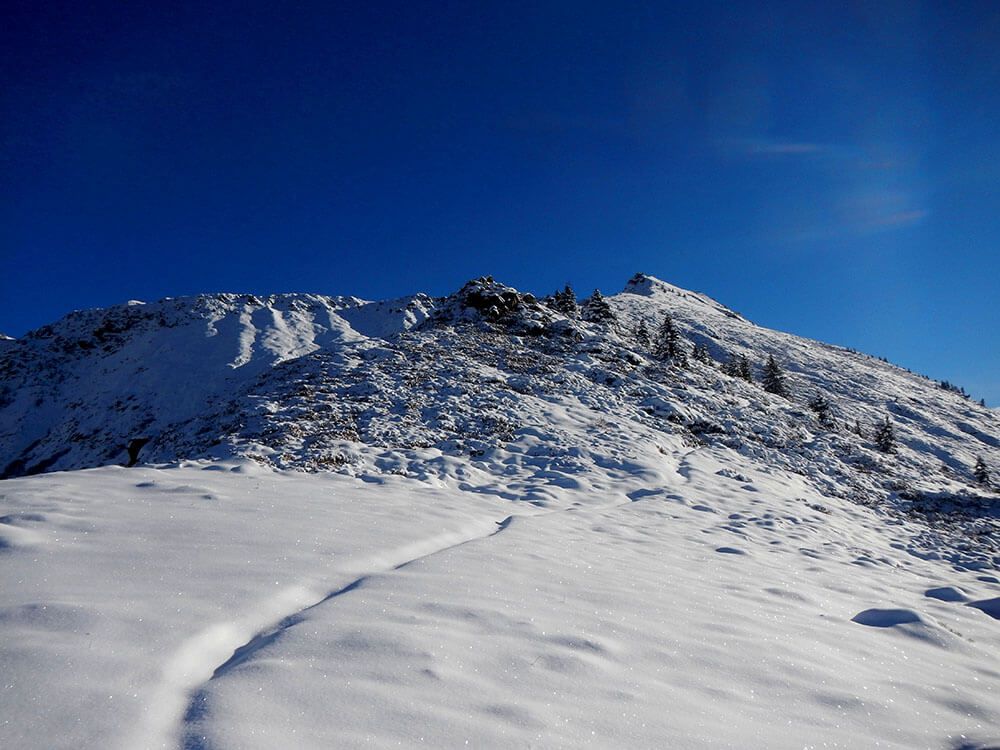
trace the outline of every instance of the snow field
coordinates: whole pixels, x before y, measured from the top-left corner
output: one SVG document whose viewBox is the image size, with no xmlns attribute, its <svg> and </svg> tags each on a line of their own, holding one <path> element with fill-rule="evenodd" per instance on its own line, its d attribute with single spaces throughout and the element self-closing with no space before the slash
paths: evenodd
<svg viewBox="0 0 1000 750">
<path fill-rule="evenodd" d="M 460 746 L 491 747 L 949 747 L 996 738 L 1000 712 L 997 620 L 988 613 L 1000 583 L 984 571 L 962 570 L 908 553 L 912 530 L 871 509 L 818 495 L 801 476 L 761 469 L 726 449 L 677 449 L 658 478 L 589 482 L 584 488 L 548 485 L 549 507 L 400 478 L 271 473 L 246 462 L 153 469 L 99 469 L 13 480 L 3 483 L 4 590 L 0 618 L 4 686 L 0 708 L 0 745 L 14 747 L 212 748 Z"/>
<path fill-rule="evenodd" d="M 505 507 L 489 497 L 443 492 L 411 483 L 396 492 L 391 477 L 376 484 L 265 471 L 247 463 L 167 470 L 104 468 L 4 482 L 0 536 L 4 583 L 0 605 L 0 651 L 4 688 L 0 696 L 0 747 L 45 748 L 171 747 L 192 690 L 255 633 L 364 574 L 385 569 L 446 545 L 493 531 Z"/>
</svg>

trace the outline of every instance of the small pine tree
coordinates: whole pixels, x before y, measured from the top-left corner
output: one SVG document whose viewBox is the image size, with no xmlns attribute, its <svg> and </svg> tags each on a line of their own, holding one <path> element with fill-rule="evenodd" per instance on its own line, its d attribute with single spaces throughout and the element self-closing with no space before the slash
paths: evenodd
<svg viewBox="0 0 1000 750">
<path fill-rule="evenodd" d="M 648 351 L 652 349 L 652 343 L 650 335 L 644 320 L 640 320 L 634 331 L 634 338 L 638 346 L 643 350 Z"/>
<path fill-rule="evenodd" d="M 678 331 L 670 315 L 665 313 L 664 319 L 658 330 L 655 343 L 655 355 L 661 359 L 669 360 L 680 367 L 687 367 L 687 354 Z"/>
<path fill-rule="evenodd" d="M 884 422 L 876 426 L 876 431 L 874 440 L 877 447 L 883 453 L 896 453 L 896 441 L 894 428 L 890 418 L 886 416 Z"/>
<path fill-rule="evenodd" d="M 985 487 L 989 487 L 991 483 L 990 473 L 982 456 L 977 456 L 976 462 L 973 470 L 973 474 L 977 482 Z"/>
<path fill-rule="evenodd" d="M 831 405 L 828 399 L 821 393 L 817 393 L 808 403 L 809 408 L 816 413 L 819 424 L 826 428 L 834 427 L 834 423 L 831 412 Z"/>
<path fill-rule="evenodd" d="M 748 359 L 745 355 L 731 355 L 728 360 L 724 363 L 722 369 L 723 373 L 732 377 L 742 379 L 752 384 L 753 380 L 752 368 Z"/>
<path fill-rule="evenodd" d="M 581 307 L 584 320 L 604 325 L 612 324 L 617 320 L 614 312 L 610 305 L 598 289 L 595 289 L 592 295 L 585 301 Z"/>
<path fill-rule="evenodd" d="M 561 307 L 565 315 L 572 318 L 578 317 L 580 312 L 576 294 L 568 282 L 563 289 L 562 296 Z"/>
<path fill-rule="evenodd" d="M 789 394 L 786 386 L 784 373 L 780 366 L 771 354 L 768 359 L 764 367 L 764 372 L 762 381 L 764 388 L 767 392 L 787 398 Z"/>
<path fill-rule="evenodd" d="M 702 344 L 698 344 L 693 348 L 692 355 L 693 359 L 704 364 L 712 364 L 712 357 L 706 345 Z"/>
<path fill-rule="evenodd" d="M 746 356 L 741 354 L 738 358 L 737 367 L 738 377 L 750 383 L 754 382 L 752 370 L 749 360 Z"/>
<path fill-rule="evenodd" d="M 863 438 L 865 437 L 864 431 L 859 420 L 855 419 L 853 431 L 860 437 Z"/>
<path fill-rule="evenodd" d="M 578 317 L 579 313 L 579 308 L 576 296 L 571 286 L 567 283 L 562 291 L 556 291 L 549 299 L 549 306 L 566 316 L 572 318 Z"/>
<path fill-rule="evenodd" d="M 673 358 L 673 363 L 682 368 L 687 368 L 689 363 L 687 351 L 685 345 L 682 343 L 678 343 L 677 350 Z"/>
</svg>

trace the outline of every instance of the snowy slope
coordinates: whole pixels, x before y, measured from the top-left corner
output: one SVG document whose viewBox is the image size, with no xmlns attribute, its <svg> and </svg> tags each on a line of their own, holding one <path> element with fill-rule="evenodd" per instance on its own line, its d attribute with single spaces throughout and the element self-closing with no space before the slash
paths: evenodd
<svg viewBox="0 0 1000 750">
<path fill-rule="evenodd" d="M 875 358 L 756 326 L 710 298 L 640 275 L 608 301 L 617 319 L 603 324 L 567 315 L 486 277 L 443 299 L 422 295 L 385 302 L 303 295 L 212 295 L 82 312 L 0 347 L 0 464 L 9 478 L 0 483 L 0 747 L 205 748 L 468 746 L 989 748 L 1000 741 L 1000 501 L 971 474 L 977 456 L 1000 468 L 1000 417 L 957 393 Z M 669 312 L 688 346 L 705 345 L 714 361 L 678 367 L 657 358 L 633 333 L 640 320 L 653 331 Z M 789 399 L 762 390 L 759 366 L 771 354 L 788 374 Z M 888 415 L 896 429 L 899 450 L 883 454 L 872 441 L 874 426 Z M 727 376 L 718 364 L 741 353 L 753 362 L 758 383 Z M 819 392 L 831 401 L 834 424 L 821 424 L 807 402 Z M 136 468 L 122 469 L 129 440 L 146 439 Z"/>
<path fill-rule="evenodd" d="M 96 465 L 123 460 L 128 439 L 155 435 L 205 413 L 278 364 L 322 349 L 337 350 L 364 339 L 366 334 L 388 335 L 406 329 L 421 319 L 420 302 L 367 303 L 356 298 L 335 298 L 312 295 L 278 295 L 261 299 L 251 295 L 220 294 L 190 298 L 167 299 L 151 305 L 135 301 L 117 307 L 73 313 L 53 325 L 34 331 L 0 351 L 0 374 L 2 378 L 3 432 L 0 436 L 0 460 L 8 475 Z"/>
<path fill-rule="evenodd" d="M 163 469 L 115 467 L 8 480 L 4 484 L 0 746 L 24 748 L 294 748 L 452 746 L 771 748 L 832 747 L 983 748 L 1000 739 L 999 578 L 908 554 L 913 530 L 846 500 L 822 497 L 794 473 L 769 472 L 723 448 L 688 448 L 668 441 L 660 471 L 623 478 L 606 469 L 601 487 L 547 489 L 557 502 L 547 510 L 492 495 L 371 474 L 364 481 L 332 474 L 273 473 L 247 461 Z"/>
</svg>

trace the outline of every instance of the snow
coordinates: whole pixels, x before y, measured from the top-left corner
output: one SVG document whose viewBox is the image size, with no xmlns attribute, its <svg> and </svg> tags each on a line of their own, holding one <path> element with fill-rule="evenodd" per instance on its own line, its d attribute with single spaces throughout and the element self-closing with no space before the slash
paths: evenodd
<svg viewBox="0 0 1000 750">
<path fill-rule="evenodd" d="M 191 690 L 211 677 L 213 670 L 259 630 L 362 575 L 387 569 L 425 553 L 494 530 L 493 504 L 483 496 L 457 496 L 421 486 L 394 490 L 399 481 L 381 480 L 372 484 L 332 477 L 273 474 L 248 463 L 164 470 L 105 468 L 5 482 L 0 544 L 4 552 L 0 660 L 5 666 L 0 747 L 170 747 Z"/>
<path fill-rule="evenodd" d="M 907 553 L 912 530 L 844 499 L 821 497 L 798 476 L 755 466 L 726 448 L 676 450 L 656 482 L 616 479 L 607 471 L 604 491 L 549 486 L 550 508 L 398 477 L 271 472 L 248 461 L 125 470 L 113 467 L 8 480 L 3 483 L 2 696 L 0 746 L 25 748 L 302 748 L 416 745 L 498 747 L 943 747 L 964 737 L 995 741 L 1000 714 L 998 579 Z M 970 606 L 940 591 L 960 591 Z"/>
<path fill-rule="evenodd" d="M 433 746 L 511 747 L 790 747 L 984 748 L 1000 742 L 1000 499 L 971 476 L 975 456 L 1000 467 L 998 414 L 927 379 L 865 355 L 759 327 L 710 298 L 640 274 L 609 300 L 618 322 L 610 327 L 564 317 L 533 298 L 485 277 L 444 299 L 421 295 L 382 302 L 314 295 L 208 295 L 80 312 L 0 347 L 0 467 L 9 477 L 0 486 L 0 748 L 295 748 Z M 744 353 L 757 366 L 771 354 L 784 366 L 792 398 L 783 399 L 698 361 L 683 370 L 658 361 L 630 336 L 639 320 L 653 332 L 669 311 L 687 344 L 705 344 L 716 362 Z M 898 452 L 885 455 L 863 434 L 889 414 L 897 431 Z M 835 426 L 822 426 L 806 404 L 818 392 L 830 398 Z M 137 467 L 123 469 L 128 441 L 148 437 Z"/>
</svg>

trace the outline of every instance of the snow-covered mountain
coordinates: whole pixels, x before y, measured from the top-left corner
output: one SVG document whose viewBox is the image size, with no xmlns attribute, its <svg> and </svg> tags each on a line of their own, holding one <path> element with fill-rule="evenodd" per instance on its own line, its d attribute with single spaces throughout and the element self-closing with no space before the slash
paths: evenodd
<svg viewBox="0 0 1000 750">
<path fill-rule="evenodd" d="M 637 747 L 856 746 L 984 748 L 999 734 L 1000 498 L 973 467 L 1000 472 L 1000 416 L 951 388 L 868 355 L 762 328 L 708 297 L 639 274 L 621 292 L 576 310 L 563 299 L 542 300 L 484 277 L 441 299 L 423 295 L 383 302 L 313 295 L 209 295 L 77 312 L 17 340 L 0 339 L 0 560 L 4 564 L 0 622 L 0 745 L 15 747 L 281 747 L 442 746 Z M 656 334 L 669 315 L 686 358 L 662 356 Z M 762 381 L 770 357 L 784 374 L 787 395 L 768 392 Z M 892 451 L 875 439 L 888 418 L 895 436 Z"/>
<path fill-rule="evenodd" d="M 161 463 L 189 459 L 247 456 L 273 467 L 347 472 L 390 471 L 451 478 L 457 466 L 489 476 L 505 473 L 511 457 L 560 456 L 582 470 L 613 457 L 624 461 L 637 442 L 653 445 L 661 435 L 678 435 L 691 444 L 725 445 L 767 465 L 803 473 L 824 492 L 870 502 L 939 494 L 975 496 L 983 492 L 972 473 L 977 457 L 1000 467 L 1000 419 L 992 411 L 934 381 L 866 355 L 757 326 L 712 299 L 639 274 L 618 294 L 606 298 L 615 320 L 600 323 L 565 315 L 534 298 L 486 278 L 475 280 L 445 299 L 422 295 L 385 302 L 312 295 L 210 295 L 78 312 L 0 347 L 0 467 L 5 477 L 126 462 L 137 460 Z M 673 317 L 685 347 L 702 346 L 710 357 L 681 368 L 661 360 L 634 334 L 640 323 L 655 334 L 665 314 Z M 762 365 L 770 355 L 784 368 L 790 397 L 775 396 L 761 388 Z M 719 365 L 739 355 L 748 357 L 756 383 L 724 374 Z M 895 428 L 897 452 L 881 453 L 872 441 L 886 417 Z M 830 402 L 830 417 L 822 422 L 808 404 L 819 394 Z"/>
</svg>

